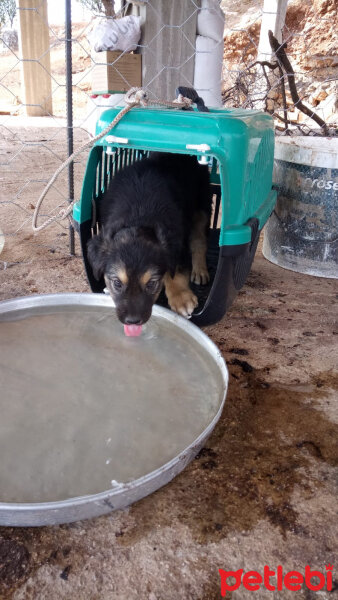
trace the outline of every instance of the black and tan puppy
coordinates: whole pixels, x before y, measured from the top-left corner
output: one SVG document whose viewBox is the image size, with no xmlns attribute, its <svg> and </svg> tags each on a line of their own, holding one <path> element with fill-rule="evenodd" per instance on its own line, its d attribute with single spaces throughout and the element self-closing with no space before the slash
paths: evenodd
<svg viewBox="0 0 338 600">
<path fill-rule="evenodd" d="M 100 204 L 101 228 L 99 233 L 88 242 L 88 256 L 96 278 L 104 276 L 107 287 L 116 305 L 118 318 L 126 325 L 143 325 L 151 315 L 153 305 L 157 299 L 164 284 L 170 308 L 186 317 L 190 316 L 197 305 L 197 299 L 189 285 L 190 280 L 198 284 L 206 284 L 209 278 L 206 262 L 207 236 L 211 207 L 211 196 L 208 168 L 200 165 L 195 156 L 156 153 L 116 173 Z"/>
</svg>

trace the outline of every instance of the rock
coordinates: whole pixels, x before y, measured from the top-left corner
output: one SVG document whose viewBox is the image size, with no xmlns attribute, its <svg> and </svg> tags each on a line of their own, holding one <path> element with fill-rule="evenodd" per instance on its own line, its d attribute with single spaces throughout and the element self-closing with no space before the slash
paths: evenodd
<svg viewBox="0 0 338 600">
<path fill-rule="evenodd" d="M 273 99 L 268 98 L 266 101 L 266 107 L 267 111 L 272 113 L 273 112 L 275 107 L 275 103 Z"/>
<path fill-rule="evenodd" d="M 316 97 L 316 101 L 320 102 L 328 97 L 328 93 L 324 90 L 321 90 Z"/>
<path fill-rule="evenodd" d="M 279 95 L 279 92 L 275 89 L 271 89 L 268 94 L 268 98 L 273 99 L 271 100 L 275 100 L 278 99 Z"/>
<path fill-rule="evenodd" d="M 333 92 L 327 96 L 323 101 L 318 104 L 317 109 L 320 109 L 320 116 L 326 121 L 333 123 L 338 123 L 338 93 Z"/>
<path fill-rule="evenodd" d="M 317 106 L 320 102 L 324 100 L 328 97 L 328 93 L 324 90 L 317 89 L 309 98 L 309 101 L 312 106 Z"/>
</svg>

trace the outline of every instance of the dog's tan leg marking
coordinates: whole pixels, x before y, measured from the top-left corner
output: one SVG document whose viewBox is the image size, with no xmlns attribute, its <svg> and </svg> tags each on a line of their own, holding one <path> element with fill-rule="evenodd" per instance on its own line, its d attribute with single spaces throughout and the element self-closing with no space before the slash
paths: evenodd
<svg viewBox="0 0 338 600">
<path fill-rule="evenodd" d="M 190 246 L 192 257 L 192 262 L 191 281 L 197 284 L 206 284 L 210 279 L 206 262 L 207 242 L 206 232 L 207 220 L 207 216 L 204 212 L 200 211 L 194 215 L 190 240 Z"/>
<path fill-rule="evenodd" d="M 164 278 L 165 290 L 168 300 L 170 308 L 174 311 L 185 317 L 190 317 L 199 302 L 197 298 L 189 287 L 189 274 L 177 272 L 173 278 L 167 273 Z"/>
</svg>

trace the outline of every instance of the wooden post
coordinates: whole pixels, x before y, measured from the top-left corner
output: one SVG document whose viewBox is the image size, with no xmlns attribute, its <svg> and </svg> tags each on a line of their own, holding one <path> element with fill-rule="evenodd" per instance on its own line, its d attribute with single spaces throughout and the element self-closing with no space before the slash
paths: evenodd
<svg viewBox="0 0 338 600">
<path fill-rule="evenodd" d="M 52 114 L 52 91 L 50 69 L 49 34 L 47 8 L 47 0 L 18 0 L 20 31 L 19 39 L 22 71 L 22 79 L 24 91 L 24 99 L 26 106 L 26 114 L 29 116 L 43 116 Z"/>
<path fill-rule="evenodd" d="M 197 23 L 197 7 L 201 5 L 199 0 L 178 0 L 174 1 L 162 0 L 152 0 L 151 5 L 146 4 L 141 10 L 145 11 L 145 15 L 141 13 L 143 23 L 141 44 L 142 62 L 142 86 L 155 98 L 172 100 L 175 96 L 175 89 L 180 85 L 193 87 L 194 73 L 195 50 Z"/>
</svg>

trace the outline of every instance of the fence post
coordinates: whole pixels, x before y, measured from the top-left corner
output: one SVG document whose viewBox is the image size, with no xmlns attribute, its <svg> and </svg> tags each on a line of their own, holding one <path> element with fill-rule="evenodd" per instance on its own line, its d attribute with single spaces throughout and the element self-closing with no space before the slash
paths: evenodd
<svg viewBox="0 0 338 600">
<path fill-rule="evenodd" d="M 272 51 L 269 43 L 268 32 L 270 29 L 279 42 L 282 42 L 282 31 L 284 26 L 288 0 L 264 0 L 263 13 L 261 25 L 259 45 L 258 48 L 258 55 L 257 60 L 262 61 L 266 60 L 270 61 L 272 55 Z"/>
<path fill-rule="evenodd" d="M 197 23 L 197 9 L 200 4 L 200 0 L 194 0 L 193 4 L 190 0 L 173 1 L 163 0 L 152 0 L 152 5 L 145 3 L 145 15 L 141 42 L 142 64 L 142 85 L 156 98 L 166 99 L 170 100 L 174 98 L 176 87 L 180 85 L 192 86 L 194 79 L 194 63 Z"/>
<path fill-rule="evenodd" d="M 22 71 L 22 80 L 24 92 L 26 114 L 29 116 L 43 116 L 52 114 L 52 91 L 50 70 L 49 35 L 47 8 L 47 0 L 18 0 L 20 31 L 19 37 Z"/>
<path fill-rule="evenodd" d="M 264 0 L 264 4 L 262 12 L 262 18 L 259 43 L 257 57 L 257 61 L 271 61 L 273 54 L 269 41 L 268 31 L 271 30 L 280 43 L 282 43 L 282 31 L 284 26 L 288 0 Z M 258 77 L 255 86 L 255 93 L 257 97 L 261 96 L 263 98 L 255 103 L 255 108 L 259 108 L 263 110 L 268 110 L 271 114 L 275 108 L 275 102 L 279 95 L 276 89 L 280 82 L 280 73 L 276 70 L 271 72 L 268 71 L 267 75 L 271 88 L 269 92 L 267 89 L 267 82 L 263 76 Z"/>
<path fill-rule="evenodd" d="M 72 78 L 72 29 L 71 6 L 71 0 L 65 0 L 65 23 L 66 43 L 65 47 L 66 53 L 66 85 L 67 107 L 67 129 L 68 157 L 72 154 L 74 149 L 73 144 L 73 101 Z M 68 199 L 70 203 L 74 200 L 74 164 L 72 161 L 68 167 Z M 73 225 L 69 224 L 69 246 L 71 255 L 75 255 L 75 238 Z"/>
</svg>

